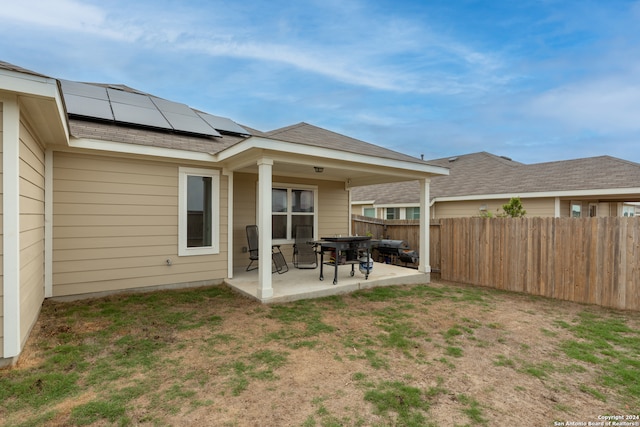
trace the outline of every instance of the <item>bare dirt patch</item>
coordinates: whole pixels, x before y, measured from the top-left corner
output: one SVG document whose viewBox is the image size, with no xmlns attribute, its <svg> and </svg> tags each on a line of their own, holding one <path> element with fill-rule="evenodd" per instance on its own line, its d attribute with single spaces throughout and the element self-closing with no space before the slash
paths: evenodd
<svg viewBox="0 0 640 427">
<path fill-rule="evenodd" d="M 554 421 L 592 422 L 607 414 L 638 414 L 639 399 L 603 382 L 602 365 L 570 357 L 561 347 L 564 342 L 581 339 L 571 327 L 584 312 L 603 319 L 622 319 L 634 332 L 627 332 L 633 340 L 639 337 L 640 314 L 468 287 L 439 281 L 429 285 L 398 287 L 312 301 L 266 306 L 223 291 L 221 295 L 204 294 L 190 302 L 172 303 L 162 309 L 172 317 L 153 319 L 150 314 L 116 328 L 114 319 L 59 315 L 72 304 L 47 303 L 15 371 L 36 369 L 62 336 L 75 345 L 98 342 L 105 348 L 88 352 L 85 358 L 90 364 L 78 371 L 82 393 L 38 410 L 55 413 L 44 425 L 78 424 L 73 412 L 91 399 L 121 401 L 124 412 L 112 419 L 103 414 L 88 424 L 273 426 L 496 425 L 554 425 Z M 34 409 L 25 407 L 14 412 L 0 411 L 0 421 L 10 426 Z M 144 305 L 120 304 L 117 296 L 105 300 L 123 310 L 121 316 L 136 316 Z M 117 375 L 89 382 L 101 364 L 108 364 Z M 141 343 L 151 346 L 150 359 L 136 355 Z M 96 334 L 112 325 L 110 335 L 103 341 Z M 410 400 L 416 392 L 418 401 Z"/>
</svg>

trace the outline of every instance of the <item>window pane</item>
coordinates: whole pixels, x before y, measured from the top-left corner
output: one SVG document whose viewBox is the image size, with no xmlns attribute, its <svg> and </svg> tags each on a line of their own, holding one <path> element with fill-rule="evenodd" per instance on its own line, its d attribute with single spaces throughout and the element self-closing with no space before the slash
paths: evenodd
<svg viewBox="0 0 640 427">
<path fill-rule="evenodd" d="M 287 215 L 272 215 L 272 239 L 287 239 Z"/>
<path fill-rule="evenodd" d="M 363 216 L 375 218 L 375 208 L 364 208 L 363 211 Z"/>
<path fill-rule="evenodd" d="M 387 212 L 386 219 L 399 219 L 399 208 L 387 208 Z"/>
<path fill-rule="evenodd" d="M 296 230 L 296 226 L 299 225 L 308 225 L 313 227 L 313 220 L 315 218 L 311 215 L 295 215 L 293 216 L 292 217 L 292 230 Z M 291 236 L 294 237 L 296 236 Z"/>
<path fill-rule="evenodd" d="M 581 205 L 579 204 L 572 204 L 571 209 L 571 216 L 575 218 L 577 217 L 577 218 L 581 217 Z"/>
<path fill-rule="evenodd" d="M 420 208 L 418 207 L 409 207 L 407 208 L 406 209 L 406 218 L 409 219 L 420 219 Z"/>
<path fill-rule="evenodd" d="M 314 208 L 313 204 L 314 202 L 313 191 L 309 190 L 292 190 L 292 212 L 314 212 Z"/>
<path fill-rule="evenodd" d="M 187 247 L 207 247 L 212 245 L 212 230 L 211 226 L 212 220 L 212 203 L 211 199 L 212 185 L 212 177 L 188 176 L 187 185 Z"/>
<path fill-rule="evenodd" d="M 272 212 L 287 212 L 287 189 L 275 189 L 275 187 L 272 191 Z"/>
</svg>

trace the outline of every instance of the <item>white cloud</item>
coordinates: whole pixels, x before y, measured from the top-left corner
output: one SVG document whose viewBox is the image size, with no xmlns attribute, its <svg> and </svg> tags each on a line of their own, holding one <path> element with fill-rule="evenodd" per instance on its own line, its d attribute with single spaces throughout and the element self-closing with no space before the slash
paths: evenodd
<svg viewBox="0 0 640 427">
<path fill-rule="evenodd" d="M 574 128 L 606 133 L 613 132 L 640 131 L 640 105 L 638 101 L 640 97 L 640 82 L 633 79 L 617 78 L 607 78 L 581 83 L 577 83 L 563 86 L 547 91 L 532 99 L 529 105 L 525 108 L 534 116 L 553 120 Z"/>
<path fill-rule="evenodd" d="M 70 32 L 75 32 L 91 34 L 116 40 L 130 40 L 138 36 L 140 32 L 129 29 L 110 27 L 107 18 L 107 13 L 104 9 L 75 0 L 21 0 L 5 3 L 0 9 L 0 16 L 10 22 L 27 24 L 32 31 L 38 31 L 38 27 L 42 27 Z"/>
<path fill-rule="evenodd" d="M 198 52 L 214 57 L 221 56 L 279 63 L 344 83 L 386 91 L 432 94 L 452 94 L 466 92 L 481 92 L 496 84 L 503 84 L 493 75 L 500 66 L 494 55 L 478 51 L 458 41 L 434 34 L 424 23 L 406 17 L 376 15 L 372 9 L 356 2 L 347 7 L 341 2 L 320 4 L 316 6 L 289 6 L 296 12 L 286 18 L 277 13 L 277 8 L 252 11 L 262 20 L 251 19 L 242 14 L 245 6 L 215 3 L 200 4 L 197 10 L 187 3 L 170 10 L 144 3 L 133 3 L 125 8 L 122 2 L 109 2 L 93 5 L 81 0 L 20 0 L 0 9 L 0 17 L 27 25 L 26 31 L 38 31 L 37 27 L 67 33 L 80 38 L 86 34 L 113 41 L 135 44 L 137 48 Z M 435 71 L 443 64 L 456 68 L 456 74 Z M 89 56 L 92 49 L 89 45 L 86 50 Z M 301 17 L 299 22 L 292 17 Z"/>
</svg>

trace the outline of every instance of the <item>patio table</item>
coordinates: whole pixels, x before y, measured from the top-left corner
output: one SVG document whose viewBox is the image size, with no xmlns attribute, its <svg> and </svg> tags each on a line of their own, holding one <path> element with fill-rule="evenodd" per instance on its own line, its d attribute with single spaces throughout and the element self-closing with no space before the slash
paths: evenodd
<svg viewBox="0 0 640 427">
<path fill-rule="evenodd" d="M 345 236 L 343 237 L 321 237 L 322 240 L 310 242 L 316 246 L 320 246 L 320 273 L 319 280 L 324 280 L 323 269 L 323 264 L 334 265 L 334 278 L 333 283 L 335 286 L 338 282 L 338 265 L 351 265 L 350 277 L 355 275 L 354 265 L 359 263 L 359 253 L 366 252 L 367 265 L 369 260 L 371 249 L 371 238 L 367 236 Z M 335 256 L 333 262 L 324 262 L 324 253 L 328 251 L 334 252 Z M 341 254 L 346 252 L 343 264 L 341 261 Z M 369 271 L 367 267 L 365 274 L 365 279 L 368 279 Z M 347 254 L 351 254 L 350 258 Z"/>
</svg>

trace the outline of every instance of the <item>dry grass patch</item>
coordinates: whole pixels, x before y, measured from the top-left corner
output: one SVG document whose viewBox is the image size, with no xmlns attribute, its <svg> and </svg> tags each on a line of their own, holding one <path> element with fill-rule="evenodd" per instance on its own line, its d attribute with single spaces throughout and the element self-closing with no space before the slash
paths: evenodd
<svg viewBox="0 0 640 427">
<path fill-rule="evenodd" d="M 640 315 L 447 283 L 377 288 L 348 295 L 269 306 L 247 300 L 222 287 L 126 295 L 68 303 L 47 301 L 18 366 L 0 372 L 0 424 L 5 425 L 283 425 L 304 426 L 553 425 L 554 421 L 596 421 L 599 414 L 632 414 L 640 405 L 640 391 L 636 383 L 640 373 Z"/>
</svg>

